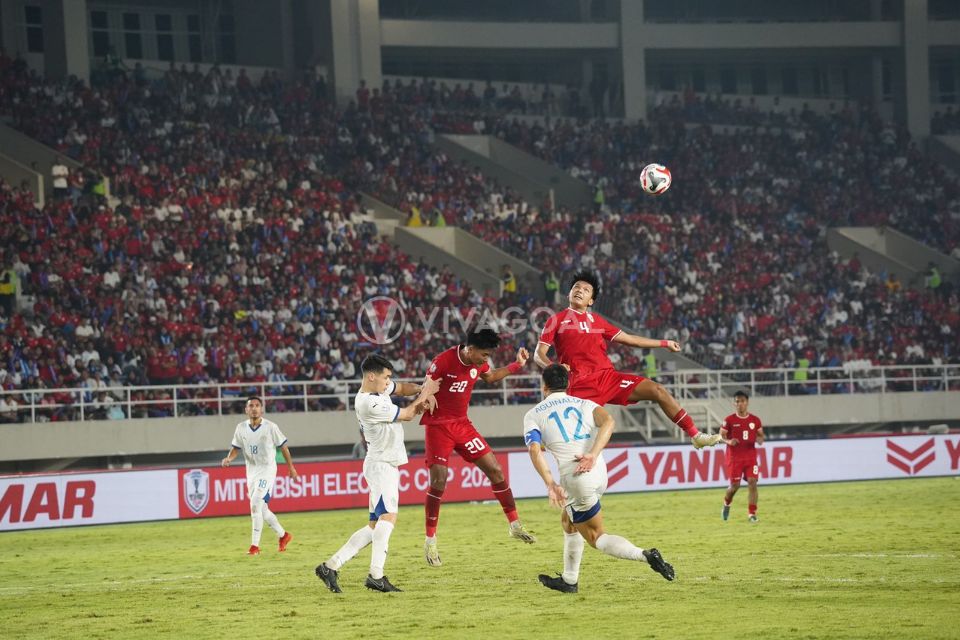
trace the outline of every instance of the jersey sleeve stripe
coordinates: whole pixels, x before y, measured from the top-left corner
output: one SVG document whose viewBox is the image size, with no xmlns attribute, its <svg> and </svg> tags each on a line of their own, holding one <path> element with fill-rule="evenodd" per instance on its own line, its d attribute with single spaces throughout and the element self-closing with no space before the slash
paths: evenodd
<svg viewBox="0 0 960 640">
<path fill-rule="evenodd" d="M 394 417 L 392 421 L 395 422 L 398 420 L 399 412 L 400 412 L 400 408 L 401 407 L 397 406 L 396 412 Z"/>
<path fill-rule="evenodd" d="M 610 339 L 610 341 L 612 341 L 619 335 L 623 332 L 622 330 L 618 330 Z"/>
<path fill-rule="evenodd" d="M 285 439 L 283 442 L 278 445 L 278 448 L 283 447 L 288 441 L 288 439 Z"/>
<path fill-rule="evenodd" d="M 539 343 L 545 344 L 549 346 L 553 346 L 553 344 L 552 342 L 548 342 L 544 340 L 540 339 L 542 340 L 539 340 Z"/>
<path fill-rule="evenodd" d="M 231 444 L 232 448 L 240 450 L 242 450 L 242 447 L 238 446 L 234 444 Z"/>
</svg>

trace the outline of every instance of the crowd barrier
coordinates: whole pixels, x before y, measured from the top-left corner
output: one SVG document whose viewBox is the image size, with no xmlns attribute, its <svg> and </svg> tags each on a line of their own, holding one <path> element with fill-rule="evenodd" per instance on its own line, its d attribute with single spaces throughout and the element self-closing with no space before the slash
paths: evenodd
<svg viewBox="0 0 960 640">
<path fill-rule="evenodd" d="M 0 531 L 98 524 L 184 519 L 247 514 L 248 507 L 244 466 L 239 464 L 229 467 L 117 471 L 11 476 L 0 476 Z M 757 450 L 759 470 L 762 485 L 960 475 L 960 434 L 861 437 L 844 439 L 769 441 Z M 695 450 L 688 445 L 670 446 L 609 448 L 603 453 L 608 467 L 608 493 L 723 487 L 728 483 L 722 448 Z M 292 481 L 282 463 L 272 494 L 271 509 L 277 513 L 368 507 L 368 497 L 360 460 L 297 464 L 300 477 Z M 444 499 L 445 503 L 493 499 L 489 482 L 479 468 L 452 458 Z M 546 496 L 544 485 L 534 470 L 525 451 L 496 454 L 517 498 Z M 420 504 L 430 479 L 423 457 L 413 457 L 401 470 L 401 505 Z"/>
</svg>

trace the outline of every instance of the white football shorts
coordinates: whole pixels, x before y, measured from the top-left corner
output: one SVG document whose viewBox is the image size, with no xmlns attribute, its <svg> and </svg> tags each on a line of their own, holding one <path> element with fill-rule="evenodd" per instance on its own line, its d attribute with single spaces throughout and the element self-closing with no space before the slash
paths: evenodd
<svg viewBox="0 0 960 640">
<path fill-rule="evenodd" d="M 395 465 L 390 463 L 365 459 L 363 467 L 363 474 L 369 488 L 369 505 L 370 519 L 375 520 L 385 513 L 397 514 L 399 505 L 399 483 L 400 479 L 399 468 Z"/>
<path fill-rule="evenodd" d="M 577 521 L 570 509 L 578 513 L 589 512 L 600 500 L 607 487 L 608 480 L 606 464 L 601 454 L 597 460 L 592 470 L 582 474 L 565 474 L 561 476 L 560 483 L 567 492 L 568 499 L 565 507 L 572 520 Z"/>
</svg>

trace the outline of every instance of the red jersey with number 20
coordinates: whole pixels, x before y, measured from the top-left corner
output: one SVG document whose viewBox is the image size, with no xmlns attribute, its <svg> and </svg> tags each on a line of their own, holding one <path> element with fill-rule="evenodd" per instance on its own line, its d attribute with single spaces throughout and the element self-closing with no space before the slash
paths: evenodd
<svg viewBox="0 0 960 640">
<path fill-rule="evenodd" d="M 435 395 L 437 406 L 433 413 L 426 412 L 422 416 L 420 425 L 431 425 L 466 419 L 472 390 L 480 375 L 490 370 L 489 362 L 479 366 L 463 363 L 459 353 L 461 347 L 458 345 L 443 352 L 434 359 L 428 370 L 428 375 L 440 383 L 439 391 Z"/>
<path fill-rule="evenodd" d="M 539 341 L 555 348 L 559 363 L 568 365 L 574 377 L 586 375 L 594 372 L 614 368 L 607 355 L 608 343 L 621 331 L 601 316 L 590 311 L 578 312 L 570 307 L 548 318 Z"/>
</svg>

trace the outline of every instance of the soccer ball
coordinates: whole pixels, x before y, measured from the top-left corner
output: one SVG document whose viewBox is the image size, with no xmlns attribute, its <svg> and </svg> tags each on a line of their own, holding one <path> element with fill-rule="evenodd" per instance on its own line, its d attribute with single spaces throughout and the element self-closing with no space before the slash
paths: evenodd
<svg viewBox="0 0 960 640">
<path fill-rule="evenodd" d="M 647 193 L 654 196 L 663 194 L 669 189 L 672 183 L 672 176 L 670 170 L 664 166 L 659 164 L 649 164 L 642 169 L 640 181 L 643 190 Z"/>
</svg>

